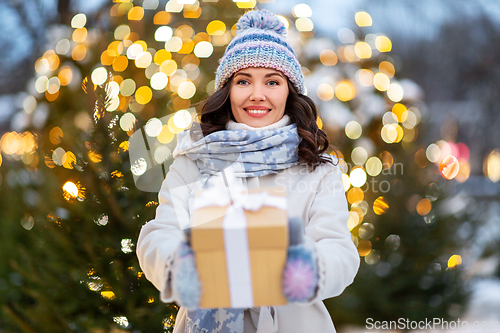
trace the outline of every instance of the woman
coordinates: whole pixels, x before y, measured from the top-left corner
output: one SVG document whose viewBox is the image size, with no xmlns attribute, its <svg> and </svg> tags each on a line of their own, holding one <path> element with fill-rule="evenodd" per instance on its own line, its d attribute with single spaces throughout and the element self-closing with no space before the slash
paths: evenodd
<svg viewBox="0 0 500 333">
<path fill-rule="evenodd" d="M 208 185 L 232 162 L 240 163 L 239 179 L 249 187 L 285 186 L 287 193 L 287 216 L 300 218 L 304 244 L 301 249 L 311 258 L 317 279 L 311 279 L 303 283 L 297 283 L 297 272 L 288 261 L 284 276 L 285 294 L 290 303 L 284 306 L 241 309 L 222 309 L 190 311 L 181 305 L 173 332 L 227 332 L 288 333 L 311 332 L 334 333 L 335 329 L 322 300 L 339 295 L 352 282 L 359 267 L 359 257 L 346 225 L 349 214 L 342 184 L 340 168 L 332 157 L 324 153 L 328 147 L 327 136 L 316 126 L 317 110 L 313 101 L 305 96 L 304 80 L 295 54 L 284 38 L 285 27 L 275 15 L 267 11 L 251 11 L 238 20 L 237 36 L 229 44 L 217 70 L 216 92 L 203 103 L 201 115 L 201 131 L 191 130 L 179 134 L 173 163 L 160 191 L 156 218 L 142 227 L 137 246 L 138 259 L 145 275 L 159 290 L 162 302 L 176 301 L 182 305 L 199 296 L 199 286 L 191 284 L 190 294 L 185 292 L 179 269 L 192 253 L 185 243 L 185 236 L 181 229 L 189 223 L 190 211 L 190 199 L 195 188 Z M 232 161 L 228 156 L 237 156 Z"/>
</svg>

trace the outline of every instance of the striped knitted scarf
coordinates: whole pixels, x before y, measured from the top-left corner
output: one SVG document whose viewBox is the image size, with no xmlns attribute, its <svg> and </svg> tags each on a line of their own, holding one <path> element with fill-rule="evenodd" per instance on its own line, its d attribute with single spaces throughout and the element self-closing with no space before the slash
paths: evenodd
<svg viewBox="0 0 500 333">
<path fill-rule="evenodd" d="M 290 168 L 298 163 L 298 146 L 301 140 L 298 134 L 296 123 L 278 128 L 258 131 L 236 130 L 226 130 L 214 132 L 197 141 L 191 139 L 189 131 L 179 133 L 177 139 L 178 143 L 173 153 L 174 158 L 180 155 L 185 155 L 196 162 L 201 174 L 205 176 L 217 174 L 226 168 L 236 163 L 239 167 L 235 167 L 237 177 L 253 177 L 276 173 L 280 170 Z"/>
</svg>

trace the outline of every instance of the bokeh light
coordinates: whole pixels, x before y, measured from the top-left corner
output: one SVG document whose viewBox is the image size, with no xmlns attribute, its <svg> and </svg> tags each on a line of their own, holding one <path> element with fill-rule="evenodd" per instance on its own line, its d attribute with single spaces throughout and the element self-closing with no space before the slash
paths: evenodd
<svg viewBox="0 0 500 333">
<path fill-rule="evenodd" d="M 175 136 L 174 133 L 171 132 L 168 125 L 164 125 L 163 124 L 161 133 L 157 136 L 157 139 L 160 143 L 165 144 L 169 143 L 173 140 Z"/>
<path fill-rule="evenodd" d="M 83 43 L 87 38 L 88 33 L 86 28 L 82 27 L 84 28 L 79 28 L 74 30 L 72 36 L 72 40 L 77 43 Z"/>
<path fill-rule="evenodd" d="M 137 68 L 146 68 L 150 65 L 152 61 L 152 57 L 151 53 L 147 52 L 141 52 L 138 54 L 137 55 L 135 59 L 135 64 Z"/>
<path fill-rule="evenodd" d="M 128 47 L 126 54 L 127 52 L 127 55 L 128 59 L 135 60 L 136 56 L 141 53 L 145 51 L 145 48 L 139 43 L 135 43 Z"/>
<path fill-rule="evenodd" d="M 375 44 L 377 49 L 381 52 L 390 52 L 392 49 L 392 43 L 388 37 L 384 36 L 377 36 L 375 40 Z"/>
<path fill-rule="evenodd" d="M 117 40 L 121 40 L 125 39 L 126 36 L 130 34 L 131 31 L 129 26 L 124 24 L 117 27 L 114 31 L 114 38 Z"/>
<path fill-rule="evenodd" d="M 129 20 L 138 21 L 142 20 L 142 19 L 144 16 L 144 8 L 143 8 L 139 6 L 135 6 L 131 9 L 130 9 L 127 15 Z"/>
<path fill-rule="evenodd" d="M 179 96 L 180 97 L 184 99 L 189 99 L 195 95 L 196 91 L 196 87 L 193 82 L 189 81 L 185 81 L 181 83 L 180 83 L 178 87 L 177 92 Z"/>
<path fill-rule="evenodd" d="M 134 93 L 136 89 L 136 85 L 134 80 L 130 79 L 124 79 L 120 85 L 120 93 L 124 96 L 130 96 Z"/>
<path fill-rule="evenodd" d="M 257 0 L 235 0 L 238 8 L 245 9 L 251 9 L 255 7 L 257 2 L 255 1 Z"/>
<path fill-rule="evenodd" d="M 428 215 L 432 208 L 432 204 L 431 201 L 427 198 L 423 198 L 418 202 L 416 206 L 416 210 L 419 215 L 423 216 Z"/>
<path fill-rule="evenodd" d="M 175 114 L 173 118 L 174 125 L 179 129 L 183 129 L 187 128 L 191 125 L 192 121 L 192 117 L 190 113 L 186 110 L 180 110 L 175 113 Z"/>
<path fill-rule="evenodd" d="M 358 26 L 362 27 L 371 26 L 372 24 L 372 17 L 366 12 L 362 11 L 355 13 L 355 21 Z"/>
<path fill-rule="evenodd" d="M 81 61 L 86 57 L 87 53 L 87 49 L 85 45 L 81 44 L 79 44 L 74 47 L 72 51 L 72 59 L 76 61 Z"/>
<path fill-rule="evenodd" d="M 355 187 L 359 187 L 363 186 L 366 182 L 367 177 L 366 173 L 363 168 L 353 168 L 349 176 L 351 184 Z"/>
<path fill-rule="evenodd" d="M 351 185 L 349 176 L 347 174 L 343 173 L 342 176 L 342 181 L 345 193 L 348 189 L 349 189 Z"/>
<path fill-rule="evenodd" d="M 362 132 L 362 128 L 360 124 L 356 121 L 353 120 L 353 121 L 348 122 L 346 126 L 345 125 L 345 130 L 346 136 L 353 140 L 357 139 L 361 136 Z"/>
<path fill-rule="evenodd" d="M 347 194 L 347 199 L 350 204 L 355 204 L 353 203 L 359 202 L 364 200 L 364 194 L 362 190 L 358 187 L 354 187 L 350 189 Z"/>
<path fill-rule="evenodd" d="M 158 164 L 161 164 L 168 160 L 168 158 L 170 158 L 172 153 L 171 153 L 170 149 L 166 146 L 160 146 L 155 150 L 154 154 L 154 158 L 155 160 Z"/>
<path fill-rule="evenodd" d="M 372 248 L 372 243 L 368 240 L 361 240 L 358 244 L 358 252 L 361 258 L 362 257 L 366 256 L 371 252 Z"/>
<path fill-rule="evenodd" d="M 354 85 L 349 81 L 345 80 L 338 83 L 335 88 L 335 94 L 337 98 L 341 101 L 348 101 L 352 99 L 356 96 L 356 91 Z"/>
<path fill-rule="evenodd" d="M 219 20 L 213 20 L 207 25 L 206 30 L 207 33 L 212 36 L 220 36 L 224 34 L 226 30 L 226 26 L 225 23 Z"/>
<path fill-rule="evenodd" d="M 131 172 L 136 176 L 140 176 L 144 174 L 146 172 L 148 165 L 145 159 L 144 158 L 140 158 L 138 159 L 132 163 L 131 168 Z"/>
<path fill-rule="evenodd" d="M 60 127 L 56 126 L 52 128 L 49 133 L 49 139 L 52 144 L 56 145 L 60 143 L 63 136 L 63 132 Z"/>
<path fill-rule="evenodd" d="M 351 29 L 347 28 L 342 28 L 338 30 L 337 35 L 338 38 L 341 43 L 345 44 L 349 44 L 354 42 L 355 40 L 355 35 L 353 31 Z"/>
<path fill-rule="evenodd" d="M 401 85 L 397 83 L 392 83 L 389 86 L 388 90 L 387 88 L 387 95 L 390 100 L 397 103 L 398 102 L 399 102 L 403 99 L 404 95 L 404 91 Z"/>
<path fill-rule="evenodd" d="M 48 79 L 46 76 L 41 76 L 36 80 L 35 84 L 35 88 L 38 93 L 43 93 L 45 92 L 47 87 Z"/>
<path fill-rule="evenodd" d="M 168 82 L 168 78 L 166 74 L 162 72 L 158 72 L 154 74 L 153 74 L 150 81 L 151 87 L 156 90 L 160 90 L 165 88 Z"/>
<path fill-rule="evenodd" d="M 369 223 L 364 223 L 359 227 L 358 231 L 359 237 L 362 239 L 368 240 L 368 239 L 372 238 L 375 232 L 375 228 L 373 224 Z"/>
<path fill-rule="evenodd" d="M 326 83 L 323 83 L 318 86 L 316 91 L 319 98 L 324 101 L 328 101 L 332 99 L 334 96 L 334 88 L 330 85 Z"/>
<path fill-rule="evenodd" d="M 296 17 L 311 17 L 312 15 L 312 10 L 307 4 L 301 3 L 292 7 L 292 14 Z"/>
<path fill-rule="evenodd" d="M 392 251 L 396 251 L 400 246 L 401 242 L 400 236 L 393 234 L 388 236 L 387 237 L 384 243 L 387 248 Z"/>
<path fill-rule="evenodd" d="M 320 54 L 319 59 L 320 57 L 320 62 L 325 66 L 333 66 L 337 64 L 338 60 L 337 54 L 332 50 L 328 49 L 325 49 L 321 51 Z"/>
<path fill-rule="evenodd" d="M 79 192 L 78 188 L 76 184 L 70 181 L 68 181 L 63 185 L 62 190 L 63 188 L 63 196 L 66 200 L 70 201 L 68 200 L 74 199 L 78 197 Z"/>
<path fill-rule="evenodd" d="M 485 159 L 483 165 L 483 172 L 488 179 L 494 183 L 497 183 L 500 179 L 500 150 L 496 149 L 492 150 Z"/>
<path fill-rule="evenodd" d="M 177 63 L 173 60 L 166 60 L 160 65 L 159 70 L 160 71 L 166 74 L 167 76 L 171 76 L 177 69 Z"/>
<path fill-rule="evenodd" d="M 47 84 L 47 88 L 46 91 L 50 94 L 57 94 L 60 88 L 60 82 L 58 78 L 59 77 L 52 77 L 48 80 Z"/>
<path fill-rule="evenodd" d="M 143 86 L 139 88 L 138 88 L 135 93 L 135 98 L 137 102 L 138 103 L 143 105 L 149 103 L 152 98 L 152 90 L 147 86 Z"/>
<path fill-rule="evenodd" d="M 357 42 L 354 47 L 355 52 L 357 56 L 361 59 L 366 59 L 371 57 L 372 55 L 372 50 L 369 44 L 365 42 Z"/>
<path fill-rule="evenodd" d="M 380 261 L 381 255 L 379 250 L 372 249 L 368 255 L 364 258 L 366 263 L 369 265 L 374 265 L 378 263 Z"/>
<path fill-rule="evenodd" d="M 108 74 L 107 70 L 103 67 L 98 67 L 92 71 L 91 77 L 92 81 L 95 85 L 102 85 L 106 80 L 108 76 Z"/>
<path fill-rule="evenodd" d="M 440 163 L 439 167 L 442 175 L 445 179 L 451 180 L 451 179 L 455 178 L 459 171 L 459 163 L 456 157 L 452 155 L 447 155 L 449 156 L 444 157 Z"/>
<path fill-rule="evenodd" d="M 6 132 L 2 137 L 0 141 L 0 150 L 4 153 L 8 155 L 16 154 L 20 146 L 20 136 L 18 133 L 14 132 Z"/>
<path fill-rule="evenodd" d="M 36 60 L 35 63 L 34 68 L 35 66 L 35 71 L 40 74 L 44 74 L 48 72 L 49 68 L 49 63 L 47 59 L 43 58 L 40 58 Z"/>
<path fill-rule="evenodd" d="M 60 54 L 61 55 L 65 55 L 69 52 L 71 45 L 70 41 L 67 39 L 61 39 L 56 45 L 55 49 L 56 53 Z"/>
<path fill-rule="evenodd" d="M 86 25 L 87 19 L 85 14 L 81 13 L 77 14 L 71 19 L 71 27 L 75 29 L 82 28 Z"/>
<path fill-rule="evenodd" d="M 296 19 L 295 24 L 296 27 L 298 31 L 305 32 L 311 31 L 314 29 L 314 25 L 312 20 L 307 17 L 300 17 Z"/>
<path fill-rule="evenodd" d="M 165 44 L 165 49 L 170 52 L 178 52 L 182 47 L 182 43 L 183 45 L 182 39 L 176 36 L 172 36 Z"/>
<path fill-rule="evenodd" d="M 383 196 L 380 196 L 374 201 L 373 206 L 373 210 L 375 214 L 380 215 L 386 213 L 389 208 L 389 206 L 386 200 Z"/>
<path fill-rule="evenodd" d="M 170 0 L 166 3 L 165 10 L 166 12 L 177 13 L 181 12 L 183 8 L 183 4 L 181 4 L 176 0 Z"/>
<path fill-rule="evenodd" d="M 148 136 L 152 137 L 156 137 L 161 133 L 163 124 L 162 123 L 158 118 L 152 118 L 150 119 L 149 119 L 145 126 L 145 131 Z"/>
<path fill-rule="evenodd" d="M 368 159 L 365 166 L 368 174 L 369 175 L 373 177 L 379 175 L 382 170 L 382 163 L 378 157 L 374 156 Z"/>
<path fill-rule="evenodd" d="M 194 53 L 197 57 L 202 58 L 207 58 L 211 56 L 213 52 L 213 47 L 211 43 L 207 41 L 200 41 L 194 48 Z"/>
<path fill-rule="evenodd" d="M 462 263 L 462 259 L 460 255 L 453 255 L 449 258 L 448 263 L 448 267 L 449 269 L 453 269 L 461 265 Z"/>
<path fill-rule="evenodd" d="M 426 156 L 428 160 L 432 163 L 434 163 L 440 160 L 441 154 L 441 149 L 435 144 L 433 143 L 429 145 L 426 150 Z"/>
<path fill-rule="evenodd" d="M 380 72 L 375 74 L 373 80 L 373 84 L 376 89 L 380 91 L 385 91 L 389 88 L 391 81 L 390 83 L 390 78 L 385 74 Z"/>
<path fill-rule="evenodd" d="M 112 66 L 114 71 L 121 72 L 125 70 L 128 66 L 128 60 L 127 56 L 123 55 L 120 55 L 113 60 Z"/>
<path fill-rule="evenodd" d="M 386 112 L 382 117 L 382 124 L 385 125 L 392 124 L 397 125 L 398 121 L 398 117 L 393 113 L 395 112 Z"/>
<path fill-rule="evenodd" d="M 462 159 L 459 159 L 459 170 L 457 175 L 454 179 L 461 183 L 465 182 L 470 176 L 470 172 L 471 172 L 469 163 L 466 161 Z"/>
<path fill-rule="evenodd" d="M 356 74 L 356 78 L 358 83 L 363 86 L 368 87 L 372 86 L 373 85 L 373 81 L 374 75 L 372 71 L 368 69 L 359 69 Z"/>
<path fill-rule="evenodd" d="M 379 65 L 379 71 L 385 74 L 390 78 L 392 78 L 395 74 L 395 68 L 393 64 L 391 62 L 387 61 L 381 61 Z"/>
<path fill-rule="evenodd" d="M 165 42 L 169 40 L 170 40 L 173 35 L 173 31 L 171 27 L 167 26 L 160 26 L 156 31 L 154 35 L 155 40 L 161 42 Z"/>
<path fill-rule="evenodd" d="M 381 138 L 387 143 L 393 143 L 397 141 L 398 135 L 397 125 L 393 124 L 387 124 L 382 127 L 381 134 Z"/>
<path fill-rule="evenodd" d="M 156 52 L 154 56 L 154 63 L 158 65 L 160 65 L 164 62 L 171 59 L 171 57 L 172 57 L 170 52 L 164 49 L 161 49 Z"/>
<path fill-rule="evenodd" d="M 396 118 L 396 121 L 402 123 L 404 123 L 405 122 L 407 118 L 409 113 L 407 110 L 406 106 L 400 103 L 396 103 L 392 108 L 392 115 L 393 113 Z"/>
<path fill-rule="evenodd" d="M 120 119 L 120 126 L 123 131 L 127 132 L 133 129 L 134 129 L 136 118 L 133 113 L 128 112 L 130 113 L 125 113 Z"/>
<path fill-rule="evenodd" d="M 356 212 L 350 211 L 349 213 L 349 217 L 347 222 L 347 226 L 349 230 L 351 230 L 353 229 L 359 224 L 360 220 L 359 216 Z"/>
<path fill-rule="evenodd" d="M 351 153 L 351 160 L 357 165 L 363 165 L 366 161 L 368 157 L 368 153 L 365 148 L 361 147 L 357 147 L 353 149 Z"/>
</svg>

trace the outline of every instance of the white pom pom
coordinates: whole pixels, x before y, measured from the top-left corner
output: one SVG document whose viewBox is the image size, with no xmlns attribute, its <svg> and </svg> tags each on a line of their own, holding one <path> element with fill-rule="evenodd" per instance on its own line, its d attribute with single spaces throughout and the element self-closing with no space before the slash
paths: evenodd
<svg viewBox="0 0 500 333">
<path fill-rule="evenodd" d="M 265 10 L 257 10 L 248 12 L 242 16 L 239 20 L 237 24 L 237 33 L 241 32 L 248 29 L 255 28 L 265 30 L 269 30 L 273 31 L 279 35 L 283 36 L 286 34 L 286 30 L 285 26 L 281 20 L 273 13 L 269 11 Z"/>
</svg>

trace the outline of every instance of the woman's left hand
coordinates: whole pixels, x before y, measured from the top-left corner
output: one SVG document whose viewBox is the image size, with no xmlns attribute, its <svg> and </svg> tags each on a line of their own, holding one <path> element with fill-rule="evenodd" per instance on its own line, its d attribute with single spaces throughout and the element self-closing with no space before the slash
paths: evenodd
<svg viewBox="0 0 500 333">
<path fill-rule="evenodd" d="M 283 293 L 289 302 L 308 302 L 316 293 L 319 279 L 315 248 L 312 244 L 306 243 L 303 236 L 303 228 L 301 220 L 297 218 L 292 218 L 289 220 L 290 240 L 290 245 L 288 249 L 286 266 L 283 272 Z"/>
</svg>

